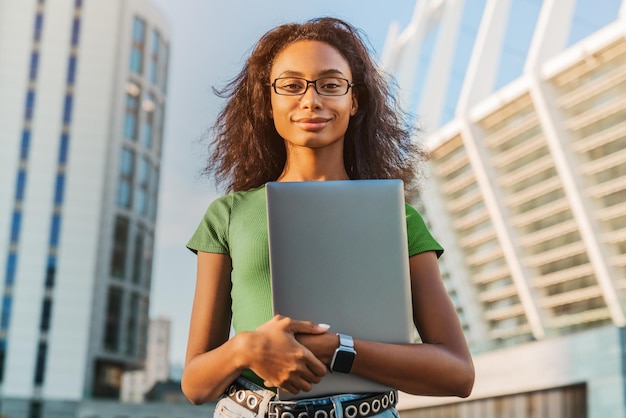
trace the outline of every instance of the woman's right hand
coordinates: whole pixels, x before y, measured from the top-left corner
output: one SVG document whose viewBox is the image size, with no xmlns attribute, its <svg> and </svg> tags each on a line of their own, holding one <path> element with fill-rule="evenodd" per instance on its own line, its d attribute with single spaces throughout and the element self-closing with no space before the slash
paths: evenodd
<svg viewBox="0 0 626 418">
<path fill-rule="evenodd" d="M 250 360 L 249 368 L 264 380 L 264 384 L 269 387 L 277 387 L 294 394 L 312 389 L 312 385 L 319 382 L 327 371 L 326 365 L 319 360 L 310 350 L 296 340 L 295 334 L 322 334 L 329 330 L 327 326 L 320 325 L 305 321 L 301 321 L 277 315 L 253 332 L 249 333 L 244 344 Z"/>
</svg>

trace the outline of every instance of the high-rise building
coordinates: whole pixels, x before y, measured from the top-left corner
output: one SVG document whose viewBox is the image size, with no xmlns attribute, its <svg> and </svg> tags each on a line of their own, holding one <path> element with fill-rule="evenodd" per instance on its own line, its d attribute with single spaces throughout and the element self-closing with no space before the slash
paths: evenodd
<svg viewBox="0 0 626 418">
<path fill-rule="evenodd" d="M 124 373 L 122 378 L 121 395 L 121 402 L 140 403 L 145 401 L 145 396 L 154 386 L 158 382 L 166 382 L 170 380 L 169 354 L 169 346 L 171 321 L 167 318 L 159 318 L 151 319 L 149 324 L 145 363 L 143 369 Z"/>
<path fill-rule="evenodd" d="M 164 16 L 146 0 L 91 1 L 87 0 L 0 0 L 0 414 L 25 417 L 72 416 L 71 410 L 83 399 L 118 397 L 122 371 L 142 367 L 145 358 L 149 297 L 168 70 L 169 28 Z"/>
<path fill-rule="evenodd" d="M 626 1 L 546 0 L 418 0 L 412 22 L 401 32 L 396 25 L 391 27 L 382 60 L 389 72 L 395 75 L 407 109 L 416 114 L 424 130 L 423 138 L 432 158 L 428 167 L 429 177 L 418 203 L 435 234 L 447 250 L 441 260 L 444 279 L 458 311 L 475 358 L 477 374 L 474 392 L 469 400 L 405 397 L 403 405 L 405 417 L 464 416 L 579 418 L 626 417 L 626 376 L 623 365 L 626 354 L 626 103 Z"/>
</svg>

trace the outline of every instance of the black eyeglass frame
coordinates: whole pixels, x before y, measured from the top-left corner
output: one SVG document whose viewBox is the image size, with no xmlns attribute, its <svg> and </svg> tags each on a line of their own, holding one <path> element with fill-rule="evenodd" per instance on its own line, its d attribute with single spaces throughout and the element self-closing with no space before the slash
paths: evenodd
<svg viewBox="0 0 626 418">
<path fill-rule="evenodd" d="M 308 87 L 312 84 L 317 94 L 321 96 L 330 97 L 336 97 L 345 96 L 349 92 L 350 88 L 354 87 L 355 83 L 351 82 L 347 79 L 340 77 L 322 77 L 315 80 L 310 80 L 300 77 L 277 77 L 272 83 L 267 86 L 272 86 L 274 91 L 277 95 L 286 96 L 301 96 L 307 93 Z M 318 90 L 317 81 L 328 79 L 342 80 L 347 82 L 347 86 L 345 92 L 341 94 L 331 94 L 323 93 Z M 302 93 L 283 93 L 279 92 L 276 83 L 278 80 L 288 79 L 301 80 L 307 83 Z"/>
</svg>

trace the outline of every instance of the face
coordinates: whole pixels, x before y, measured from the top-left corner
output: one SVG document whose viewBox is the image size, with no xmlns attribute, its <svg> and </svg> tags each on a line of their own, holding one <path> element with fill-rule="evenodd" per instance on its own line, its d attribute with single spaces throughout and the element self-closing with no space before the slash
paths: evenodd
<svg viewBox="0 0 626 418">
<path fill-rule="evenodd" d="M 277 132 L 286 142 L 287 146 L 299 146 L 313 148 L 321 148 L 333 145 L 343 145 L 343 140 L 351 116 L 355 115 L 358 107 L 351 88 L 345 96 L 323 96 L 318 94 L 313 85 L 309 84 L 304 94 L 300 96 L 287 96 L 279 95 L 271 88 L 271 113 Z M 323 77 L 340 77 L 353 82 L 349 64 L 335 48 L 323 42 L 303 40 L 289 45 L 276 57 L 270 73 L 270 83 L 280 77 L 298 77 L 313 81 Z"/>
</svg>

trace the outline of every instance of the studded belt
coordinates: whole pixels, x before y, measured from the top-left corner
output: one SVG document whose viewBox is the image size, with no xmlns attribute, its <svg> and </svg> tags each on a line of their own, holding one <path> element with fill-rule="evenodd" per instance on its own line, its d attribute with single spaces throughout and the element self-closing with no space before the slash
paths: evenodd
<svg viewBox="0 0 626 418">
<path fill-rule="evenodd" d="M 268 418 L 336 418 L 335 406 L 329 397 L 327 404 L 321 404 L 304 401 L 286 401 L 270 400 L 266 407 L 264 404 L 265 396 L 253 390 L 248 389 L 235 381 L 226 391 L 226 395 L 243 407 L 257 414 L 267 412 Z M 340 402 L 344 418 L 366 418 L 383 412 L 395 406 L 397 402 L 397 391 L 393 390 L 388 392 L 379 393 L 357 399 Z"/>
</svg>

